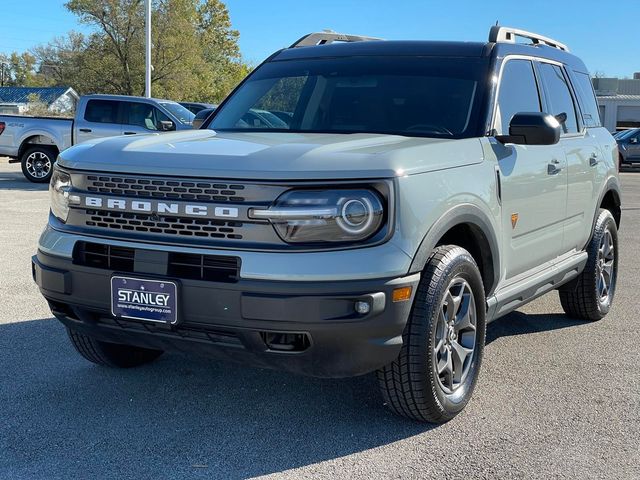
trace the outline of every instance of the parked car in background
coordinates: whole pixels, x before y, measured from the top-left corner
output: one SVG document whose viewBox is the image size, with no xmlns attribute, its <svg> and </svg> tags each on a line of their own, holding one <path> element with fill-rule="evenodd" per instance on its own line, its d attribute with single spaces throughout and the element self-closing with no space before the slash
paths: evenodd
<svg viewBox="0 0 640 480">
<path fill-rule="evenodd" d="M 215 111 L 215 108 L 205 108 L 207 109 L 203 109 L 196 113 L 194 119 L 192 123 L 192 128 L 195 129 L 199 129 L 204 122 L 208 117 L 209 115 Z"/>
<path fill-rule="evenodd" d="M 89 140 L 120 135 L 132 135 L 190 129 L 194 114 L 176 102 L 160 99 L 114 95 L 88 95 L 80 98 L 74 119 L 50 117 L 38 117 L 7 115 L 0 115 L 0 156 L 7 156 L 14 162 L 21 162 L 23 173 L 27 179 L 33 182 L 48 182 L 51 176 L 53 163 L 60 152 L 73 145 Z"/>
<path fill-rule="evenodd" d="M 218 108 L 216 104 L 203 103 L 197 102 L 179 102 L 181 105 L 190 111 L 195 114 L 205 109 L 213 109 Z"/>
<path fill-rule="evenodd" d="M 619 155 L 619 168 L 626 164 L 640 163 L 640 128 L 635 128 L 633 129 L 629 129 L 614 136 L 618 145 Z"/>
</svg>

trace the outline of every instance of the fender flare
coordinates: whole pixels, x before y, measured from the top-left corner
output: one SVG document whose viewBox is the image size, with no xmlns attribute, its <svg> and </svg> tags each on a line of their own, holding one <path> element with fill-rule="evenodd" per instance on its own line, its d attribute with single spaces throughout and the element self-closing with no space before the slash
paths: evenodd
<svg viewBox="0 0 640 480">
<path fill-rule="evenodd" d="M 466 203 L 455 206 L 444 213 L 429 229 L 420 244 L 410 266 L 409 274 L 421 272 L 424 268 L 439 240 L 452 228 L 461 224 L 469 224 L 475 226 L 482 233 L 486 240 L 491 254 L 493 275 L 492 285 L 487 294 L 491 294 L 497 285 L 500 277 L 500 255 L 499 244 L 495 228 L 490 218 L 484 211 L 474 204 Z"/>
<path fill-rule="evenodd" d="M 23 152 L 27 149 L 30 144 L 26 143 L 28 139 L 33 137 L 42 136 L 46 137 L 52 140 L 53 145 L 45 145 L 50 147 L 54 147 L 58 149 L 58 152 L 62 151 L 62 149 L 59 141 L 54 133 L 47 130 L 39 129 L 37 130 L 32 130 L 23 135 L 20 139 L 19 144 L 17 157 L 20 158 Z"/>
<path fill-rule="evenodd" d="M 599 210 L 601 206 L 605 196 L 610 192 L 612 192 L 620 208 L 622 204 L 622 194 L 620 184 L 618 178 L 614 176 L 609 177 L 599 195 L 592 222 L 592 232 L 586 245 L 588 245 L 591 240 L 597 219 L 599 215 Z M 619 220 L 617 227 L 619 228 L 620 224 Z"/>
</svg>

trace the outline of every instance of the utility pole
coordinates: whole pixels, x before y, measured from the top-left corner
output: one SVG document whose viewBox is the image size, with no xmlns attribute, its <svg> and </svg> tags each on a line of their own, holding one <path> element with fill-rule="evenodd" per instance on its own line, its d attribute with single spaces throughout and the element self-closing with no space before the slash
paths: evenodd
<svg viewBox="0 0 640 480">
<path fill-rule="evenodd" d="M 5 65 L 7 66 L 9 65 L 3 62 L 0 62 L 0 86 L 4 87 L 5 71 Z"/>
<path fill-rule="evenodd" d="M 151 4 L 152 0 L 145 0 L 146 19 L 145 20 L 145 35 L 146 39 L 145 48 L 145 60 L 146 64 L 145 75 L 145 96 L 150 99 L 151 95 L 151 73 L 152 69 L 151 60 Z"/>
</svg>

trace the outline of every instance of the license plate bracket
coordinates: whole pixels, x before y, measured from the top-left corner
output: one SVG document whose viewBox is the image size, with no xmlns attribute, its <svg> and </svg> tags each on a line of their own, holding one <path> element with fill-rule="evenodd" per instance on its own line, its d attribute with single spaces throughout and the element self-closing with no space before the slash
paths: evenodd
<svg viewBox="0 0 640 480">
<path fill-rule="evenodd" d="M 176 324 L 178 320 L 177 308 L 178 302 L 178 286 L 176 282 L 164 279 L 160 280 L 137 278 L 126 276 L 113 275 L 111 279 L 111 311 L 113 316 L 119 318 L 126 318 L 164 324 Z"/>
</svg>

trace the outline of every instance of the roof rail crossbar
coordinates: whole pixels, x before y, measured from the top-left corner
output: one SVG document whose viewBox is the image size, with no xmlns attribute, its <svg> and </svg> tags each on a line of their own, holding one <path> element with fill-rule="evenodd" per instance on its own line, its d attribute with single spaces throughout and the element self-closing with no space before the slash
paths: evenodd
<svg viewBox="0 0 640 480">
<path fill-rule="evenodd" d="M 525 38 L 531 40 L 534 45 L 545 45 L 568 52 L 569 50 L 566 45 L 553 39 L 523 30 L 496 25 L 491 28 L 489 36 L 489 42 L 496 43 L 501 42 L 516 43 L 516 37 Z"/>
<path fill-rule="evenodd" d="M 324 30 L 326 31 L 310 33 L 304 36 L 292 44 L 289 48 L 293 48 L 309 46 L 323 45 L 335 42 L 349 42 L 372 41 L 376 41 L 383 40 L 380 38 L 347 34 L 343 34 L 330 30 Z"/>
</svg>

